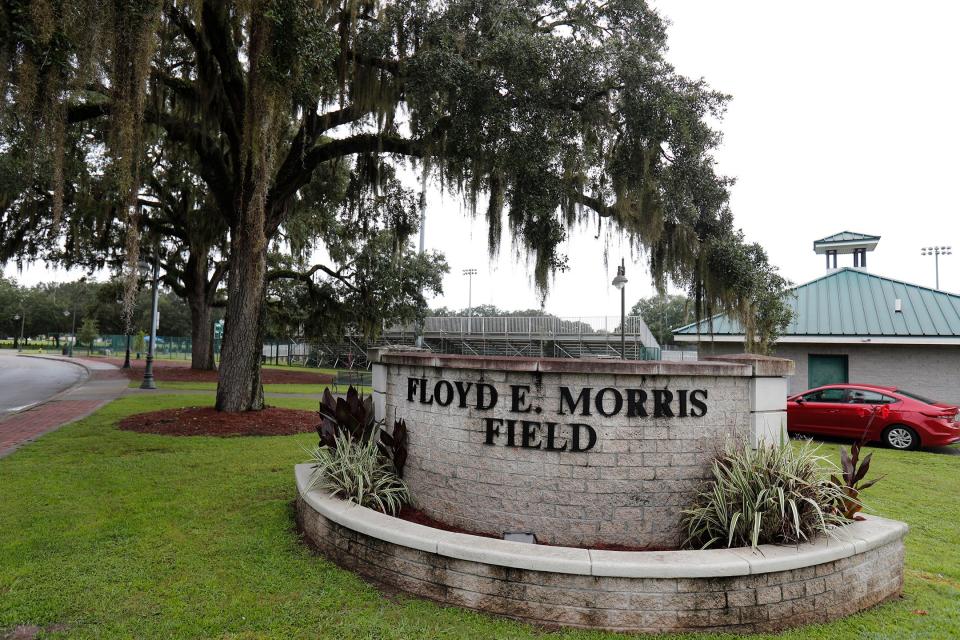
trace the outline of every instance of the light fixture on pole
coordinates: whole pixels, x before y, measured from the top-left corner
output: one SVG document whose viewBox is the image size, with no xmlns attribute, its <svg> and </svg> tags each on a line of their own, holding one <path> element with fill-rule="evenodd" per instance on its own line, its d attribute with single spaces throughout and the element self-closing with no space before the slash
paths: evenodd
<svg viewBox="0 0 960 640">
<path fill-rule="evenodd" d="M 463 275 L 468 276 L 468 324 L 467 333 L 471 333 L 472 311 L 472 277 L 477 274 L 477 270 L 473 268 L 463 269 Z"/>
<path fill-rule="evenodd" d="M 160 267 L 159 260 L 159 251 L 158 249 L 154 260 L 152 276 L 152 298 L 150 324 L 150 341 L 148 347 L 144 376 L 140 388 L 143 389 L 156 389 L 156 385 L 154 380 L 153 365 L 157 333 L 157 329 L 159 272 Z M 142 270 L 145 271 L 150 268 L 148 264 L 141 263 Z"/>
<path fill-rule="evenodd" d="M 621 264 L 618 268 L 616 277 L 612 281 L 613 286 L 620 290 L 621 296 L 621 322 L 620 326 L 621 332 L 621 358 L 626 360 L 625 341 L 625 286 L 628 281 L 625 275 L 625 261 L 623 258 Z"/>
<path fill-rule="evenodd" d="M 939 290 L 939 257 L 942 255 L 952 255 L 952 246 L 933 246 L 931 247 L 925 247 L 921 248 L 921 256 L 934 256 L 935 260 L 935 288 Z"/>
<path fill-rule="evenodd" d="M 18 345 L 18 352 L 23 352 L 24 330 L 25 314 L 22 309 L 19 314 L 14 315 L 14 319 L 15 321 L 19 320 L 21 324 L 20 331 L 20 335 Z"/>
<path fill-rule="evenodd" d="M 65 343 L 64 344 L 61 351 L 62 355 L 66 356 L 70 356 L 69 344 L 66 340 L 66 336 L 64 336 Z M 69 309 L 63 311 L 64 318 L 69 318 L 71 313 Z"/>
</svg>

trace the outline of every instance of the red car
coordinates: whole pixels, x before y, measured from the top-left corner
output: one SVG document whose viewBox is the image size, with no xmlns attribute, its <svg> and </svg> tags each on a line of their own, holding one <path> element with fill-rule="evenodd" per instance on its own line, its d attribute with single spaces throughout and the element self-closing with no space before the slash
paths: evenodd
<svg viewBox="0 0 960 640">
<path fill-rule="evenodd" d="M 868 441 L 880 441 L 893 448 L 903 450 L 948 445 L 960 441 L 960 408 L 931 400 L 895 387 L 863 384 L 835 384 L 816 388 L 787 398 L 788 432 L 836 436 L 857 439 L 865 436 Z"/>
</svg>

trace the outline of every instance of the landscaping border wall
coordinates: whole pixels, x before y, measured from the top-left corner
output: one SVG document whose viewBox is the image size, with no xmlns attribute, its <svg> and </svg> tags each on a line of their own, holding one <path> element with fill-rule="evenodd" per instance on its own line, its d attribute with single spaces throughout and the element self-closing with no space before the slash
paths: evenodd
<svg viewBox="0 0 960 640">
<path fill-rule="evenodd" d="M 298 524 L 310 543 L 337 564 L 382 585 L 446 604 L 482 611 L 548 627 L 562 626 L 637 632 L 702 631 L 767 632 L 840 618 L 897 596 L 902 591 L 905 524 L 872 516 L 843 528 L 837 536 L 794 547 L 763 545 L 757 549 L 726 549 L 699 551 L 627 552 L 532 545 L 444 531 L 394 518 L 309 489 L 310 464 L 296 466 Z"/>
</svg>

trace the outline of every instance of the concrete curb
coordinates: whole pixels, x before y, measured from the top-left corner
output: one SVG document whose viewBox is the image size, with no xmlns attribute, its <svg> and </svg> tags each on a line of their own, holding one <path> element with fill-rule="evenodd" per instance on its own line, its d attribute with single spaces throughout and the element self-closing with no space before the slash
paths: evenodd
<svg viewBox="0 0 960 640">
<path fill-rule="evenodd" d="M 516 569 L 577 575 L 634 578 L 710 578 L 754 575 L 810 567 L 865 553 L 904 537 L 909 529 L 905 523 L 872 516 L 846 526 L 833 537 L 825 537 L 797 546 L 762 545 L 754 550 L 748 548 L 649 552 L 608 551 L 555 546 L 533 545 L 441 530 L 405 521 L 310 489 L 311 464 L 300 464 L 295 467 L 297 489 L 304 501 L 319 514 L 344 527 L 383 541 L 451 558 Z"/>
</svg>

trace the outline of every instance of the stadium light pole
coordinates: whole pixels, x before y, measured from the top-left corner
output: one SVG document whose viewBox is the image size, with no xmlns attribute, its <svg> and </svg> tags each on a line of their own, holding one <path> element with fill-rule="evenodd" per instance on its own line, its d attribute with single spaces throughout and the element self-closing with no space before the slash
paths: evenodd
<svg viewBox="0 0 960 640">
<path fill-rule="evenodd" d="M 939 257 L 942 255 L 952 255 L 952 246 L 933 246 L 931 247 L 925 247 L 921 248 L 921 256 L 934 256 L 935 260 L 935 288 L 939 291 Z"/>
<path fill-rule="evenodd" d="M 618 267 L 617 274 L 612 282 L 613 286 L 620 290 L 621 296 L 621 359 L 626 359 L 625 344 L 625 285 L 628 281 L 625 275 L 625 259 L 622 259 L 621 265 Z"/>
<path fill-rule="evenodd" d="M 468 334 L 472 332 L 472 277 L 477 274 L 477 270 L 473 268 L 467 268 L 469 269 L 464 269 L 462 273 L 468 277 L 468 323 L 467 332 Z"/>
</svg>

